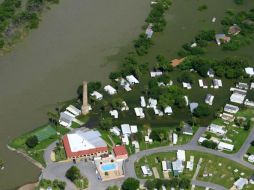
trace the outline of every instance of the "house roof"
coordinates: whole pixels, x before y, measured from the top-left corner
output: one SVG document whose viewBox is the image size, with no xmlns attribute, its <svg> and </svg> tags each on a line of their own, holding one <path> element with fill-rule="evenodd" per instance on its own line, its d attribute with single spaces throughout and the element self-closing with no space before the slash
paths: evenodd
<svg viewBox="0 0 254 190">
<path fill-rule="evenodd" d="M 193 133 L 193 131 L 192 126 L 191 126 L 187 123 L 185 123 L 183 128 L 183 132 L 189 133 Z"/>
<path fill-rule="evenodd" d="M 116 157 L 119 156 L 128 155 L 128 153 L 124 145 L 120 145 L 122 146 L 117 146 L 113 148 L 113 151 Z"/>
<path fill-rule="evenodd" d="M 86 132 L 80 131 L 78 131 L 72 134 L 68 134 L 63 137 L 63 142 L 67 157 L 69 158 L 72 157 L 77 157 L 90 154 L 94 154 L 98 152 L 103 152 L 108 150 L 108 148 L 105 142 L 101 139 L 100 134 L 99 132 L 95 131 L 90 131 Z"/>
</svg>

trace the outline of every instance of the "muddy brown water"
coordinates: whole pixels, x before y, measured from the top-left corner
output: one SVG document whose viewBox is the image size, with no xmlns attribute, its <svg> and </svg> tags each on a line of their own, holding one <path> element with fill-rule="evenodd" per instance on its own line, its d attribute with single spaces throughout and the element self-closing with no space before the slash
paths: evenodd
<svg viewBox="0 0 254 190">
<path fill-rule="evenodd" d="M 34 166 L 23 158 L 15 153 L 10 151 L 6 148 L 6 144 L 12 139 L 47 122 L 47 118 L 46 114 L 48 110 L 53 108 L 56 102 L 63 101 L 74 97 L 77 87 L 84 79 L 89 80 L 101 80 L 105 82 L 110 71 L 116 68 L 117 62 L 108 62 L 108 57 L 117 54 L 121 47 L 130 46 L 132 41 L 141 31 L 141 27 L 150 8 L 148 0 L 109 0 L 105 1 L 99 0 L 61 0 L 59 5 L 52 6 L 51 10 L 47 11 L 43 16 L 42 21 L 38 29 L 30 33 L 28 37 L 18 43 L 12 52 L 0 58 L 0 122 L 0 159 L 5 160 L 5 169 L 0 172 L 0 190 L 14 189 L 23 184 L 37 180 L 40 173 L 39 169 Z"/>
</svg>

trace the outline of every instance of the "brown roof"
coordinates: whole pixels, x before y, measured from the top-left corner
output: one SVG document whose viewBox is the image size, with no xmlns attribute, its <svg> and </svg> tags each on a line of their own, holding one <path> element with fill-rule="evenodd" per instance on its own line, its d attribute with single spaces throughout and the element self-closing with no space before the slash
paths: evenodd
<svg viewBox="0 0 254 190">
<path fill-rule="evenodd" d="M 128 155 L 128 153 L 124 145 L 120 145 L 122 146 L 117 146 L 113 148 L 113 151 L 116 157 L 119 156 Z"/>
<path fill-rule="evenodd" d="M 179 59 L 174 59 L 171 61 L 171 65 L 174 67 L 178 66 L 180 64 L 184 61 L 185 58 L 181 58 Z"/>
</svg>

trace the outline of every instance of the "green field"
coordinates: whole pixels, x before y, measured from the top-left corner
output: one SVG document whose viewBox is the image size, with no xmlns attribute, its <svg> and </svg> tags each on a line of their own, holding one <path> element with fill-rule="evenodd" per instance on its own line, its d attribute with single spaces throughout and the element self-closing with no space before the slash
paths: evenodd
<svg viewBox="0 0 254 190">
<path fill-rule="evenodd" d="M 204 159 L 201 164 L 201 168 L 197 176 L 197 180 L 211 182 L 225 187 L 230 188 L 235 180 L 242 175 L 239 174 L 244 173 L 244 177 L 248 178 L 253 175 L 254 171 L 251 170 L 245 167 L 227 159 L 212 155 L 194 151 L 186 151 L 186 160 L 188 161 L 191 155 L 195 156 L 194 157 L 194 170 L 190 172 L 187 168 L 179 177 L 184 176 L 190 179 L 192 178 L 194 173 L 196 169 L 197 164 L 200 158 Z M 155 176 L 149 177 L 143 177 L 142 172 L 140 167 L 143 165 L 147 165 L 151 168 L 156 167 L 159 173 L 161 179 L 164 179 L 163 175 L 161 163 L 162 160 L 167 160 L 172 161 L 176 160 L 176 152 L 169 152 L 163 153 L 154 154 L 146 156 L 135 162 L 135 170 L 138 178 L 145 179 L 151 179 Z M 214 174 L 210 177 L 203 177 L 203 172 Z M 244 189 L 253 189 L 254 187 L 253 185 L 247 185 Z M 171 172 L 168 173 L 171 179 L 173 176 Z M 234 172 L 235 169 L 238 169 L 238 173 Z M 221 163 L 221 165 L 218 164 Z"/>
</svg>

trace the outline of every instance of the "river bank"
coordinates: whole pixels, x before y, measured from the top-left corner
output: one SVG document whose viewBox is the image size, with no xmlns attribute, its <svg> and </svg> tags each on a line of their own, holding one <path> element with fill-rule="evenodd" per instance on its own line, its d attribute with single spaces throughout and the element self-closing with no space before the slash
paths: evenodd
<svg viewBox="0 0 254 190">
<path fill-rule="evenodd" d="M 109 72 L 115 69 L 118 64 L 117 60 L 108 62 L 108 57 L 116 55 L 123 47 L 130 46 L 132 40 L 140 33 L 142 24 L 149 10 L 149 4 L 146 0 L 140 1 L 131 0 L 127 1 L 122 0 L 118 1 L 112 0 L 105 2 L 98 0 L 88 1 L 78 0 L 74 2 L 69 0 L 63 0 L 60 4 L 43 14 L 43 18 L 39 28 L 30 33 L 26 38 L 16 45 L 13 51 L 0 58 L 0 84 L 3 90 L 0 93 L 0 105 L 5 108 L 0 111 L 0 119 L 3 124 L 0 130 L 0 151 L 1 157 L 5 162 L 5 168 L 3 172 L 0 172 L 0 189 L 16 189 L 19 185 L 29 182 L 37 180 L 41 170 L 34 166 L 21 156 L 7 149 L 6 145 L 14 138 L 31 130 L 47 122 L 48 118 L 46 114 L 49 110 L 54 109 L 55 103 L 64 101 L 76 96 L 75 92 L 81 81 L 85 79 L 91 81 L 96 80 L 107 81 Z"/>
</svg>

